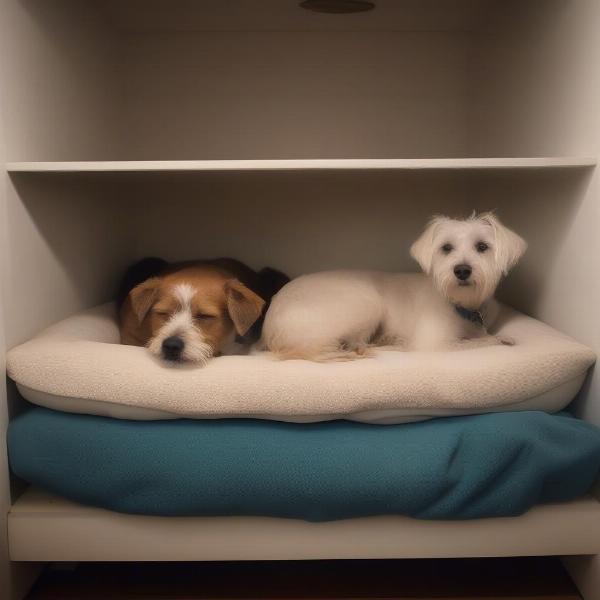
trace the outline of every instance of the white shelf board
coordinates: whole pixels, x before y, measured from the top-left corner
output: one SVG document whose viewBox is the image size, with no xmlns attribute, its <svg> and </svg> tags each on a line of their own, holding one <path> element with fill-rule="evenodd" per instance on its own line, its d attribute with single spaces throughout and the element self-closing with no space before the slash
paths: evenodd
<svg viewBox="0 0 600 600">
<path fill-rule="evenodd" d="M 493 169 L 541 169 L 594 167 L 597 163 L 597 159 L 592 157 L 543 157 L 539 158 L 449 158 L 427 159 L 300 159 L 278 160 L 198 160 L 176 161 L 87 161 L 65 162 L 9 162 L 6 166 L 8 173 L 43 173 L 134 172 L 172 172 L 195 171 L 201 172 L 222 171 L 291 171 L 346 170 L 397 170 L 401 171 L 426 170 L 470 170 Z"/>
<path fill-rule="evenodd" d="M 30 488 L 17 501 L 8 515 L 9 548 L 11 561 L 131 561 L 266 560 L 420 558 L 441 558 L 503 556 L 586 555 L 600 554 L 600 502 L 592 497 L 585 497 L 568 503 L 539 505 L 520 517 L 482 519 L 463 521 L 425 521 L 402 516 L 381 516 L 316 523 L 290 519 L 258 517 L 164 517 L 123 514 L 77 504 Z"/>
</svg>

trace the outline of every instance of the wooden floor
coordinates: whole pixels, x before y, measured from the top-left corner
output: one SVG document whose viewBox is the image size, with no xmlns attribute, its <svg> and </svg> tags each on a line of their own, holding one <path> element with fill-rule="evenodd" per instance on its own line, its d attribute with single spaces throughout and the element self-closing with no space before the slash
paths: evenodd
<svg viewBox="0 0 600 600">
<path fill-rule="evenodd" d="M 389 599 L 517 600 L 577 600 L 581 598 L 557 558 L 523 558 L 517 559 L 423 560 L 407 561 L 320 561 L 232 563 L 85 563 L 69 568 L 49 568 L 28 596 L 28 600 L 131 600 L 262 599 L 266 600 L 285 599 Z"/>
</svg>

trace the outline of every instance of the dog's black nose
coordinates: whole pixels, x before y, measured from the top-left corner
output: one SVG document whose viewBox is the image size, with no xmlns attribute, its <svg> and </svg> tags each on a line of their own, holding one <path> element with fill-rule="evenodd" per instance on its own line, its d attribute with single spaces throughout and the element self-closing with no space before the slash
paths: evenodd
<svg viewBox="0 0 600 600">
<path fill-rule="evenodd" d="M 184 343 L 183 339 L 177 336 L 172 336 L 165 339 L 162 344 L 162 348 L 163 356 L 168 360 L 179 360 L 181 356 L 184 347 Z"/>
<path fill-rule="evenodd" d="M 472 270 L 470 266 L 466 264 L 459 264 L 454 267 L 454 273 L 457 278 L 462 281 L 466 280 L 471 276 Z"/>
</svg>

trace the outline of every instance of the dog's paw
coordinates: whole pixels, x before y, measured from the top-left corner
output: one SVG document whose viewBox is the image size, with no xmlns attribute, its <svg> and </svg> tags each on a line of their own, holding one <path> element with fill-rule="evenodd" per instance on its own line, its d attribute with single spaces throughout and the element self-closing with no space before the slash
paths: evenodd
<svg viewBox="0 0 600 600">
<path fill-rule="evenodd" d="M 496 338 L 501 345 L 512 346 L 516 345 L 516 341 L 513 337 L 506 335 L 497 335 Z"/>
</svg>

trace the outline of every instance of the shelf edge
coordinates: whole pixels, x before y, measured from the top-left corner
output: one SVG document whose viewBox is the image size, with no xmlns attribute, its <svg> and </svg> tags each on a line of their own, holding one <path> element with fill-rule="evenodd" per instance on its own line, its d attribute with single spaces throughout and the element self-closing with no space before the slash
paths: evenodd
<svg viewBox="0 0 600 600">
<path fill-rule="evenodd" d="M 456 170 L 578 168 L 588 168 L 597 166 L 597 159 L 593 157 L 542 157 L 538 158 L 462 158 L 420 159 L 301 159 L 279 160 L 213 160 L 191 161 L 86 161 L 64 162 L 8 162 L 5 169 L 10 173 L 77 173 L 104 172 L 108 173 L 127 172 L 175 172 L 194 171 L 203 172 L 226 171 L 296 171 L 335 170 Z"/>
</svg>

